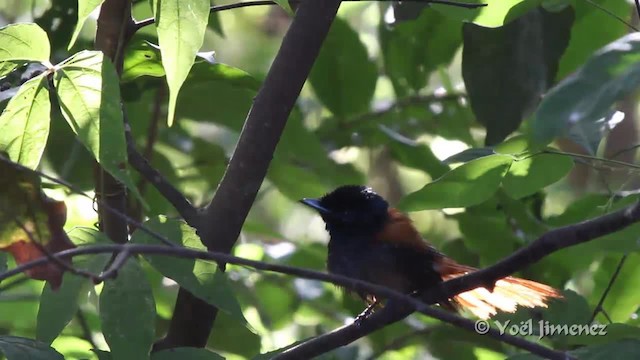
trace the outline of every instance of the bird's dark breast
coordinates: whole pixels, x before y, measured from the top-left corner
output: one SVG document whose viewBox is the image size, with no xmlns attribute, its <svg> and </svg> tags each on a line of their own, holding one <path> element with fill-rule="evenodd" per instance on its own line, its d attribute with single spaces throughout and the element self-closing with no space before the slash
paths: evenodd
<svg viewBox="0 0 640 360">
<path fill-rule="evenodd" d="M 329 245 L 328 260 L 328 272 L 334 273 L 378 284 L 405 293 L 409 293 L 427 288 L 442 281 L 434 266 L 437 254 L 417 251 L 413 249 L 391 244 L 379 243 L 370 243 L 363 247 L 354 241 L 342 242 L 331 241 Z"/>
</svg>

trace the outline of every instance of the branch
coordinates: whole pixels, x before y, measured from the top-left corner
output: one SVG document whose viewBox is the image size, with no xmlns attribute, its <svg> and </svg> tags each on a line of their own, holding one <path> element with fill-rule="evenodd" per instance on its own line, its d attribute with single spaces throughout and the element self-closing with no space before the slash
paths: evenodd
<svg viewBox="0 0 640 360">
<path fill-rule="evenodd" d="M 210 6 L 210 13 L 233 9 L 253 6 L 272 5 L 277 5 L 276 1 L 246 1 L 248 2 L 243 2 L 224 5 Z M 137 32 L 137 31 L 146 26 L 151 25 L 155 23 L 155 18 L 149 18 L 135 23 L 130 30 L 133 33 Z"/>
<path fill-rule="evenodd" d="M 621 270 L 628 256 L 626 253 L 619 261 L 617 266 L 613 274 L 598 303 L 595 308 L 591 318 L 589 322 L 592 323 L 600 312 L 603 312 L 607 318 L 608 316 L 604 310 L 603 305 Z M 608 319 L 611 322 L 611 319 Z"/>
<path fill-rule="evenodd" d="M 352 341 L 350 337 L 359 338 L 392 322 L 400 320 L 415 311 L 476 333 L 475 323 L 450 312 L 430 307 L 416 298 L 379 285 L 335 274 L 331 274 L 283 265 L 273 264 L 246 259 L 219 252 L 210 252 L 181 247 L 170 247 L 159 245 L 123 244 L 84 246 L 59 252 L 50 255 L 58 259 L 90 254 L 111 253 L 116 255 L 116 259 L 123 259 L 131 255 L 162 255 L 182 258 L 212 260 L 220 264 L 229 263 L 253 268 L 259 270 L 280 273 L 313 280 L 328 282 L 357 292 L 372 293 L 391 300 L 386 306 L 358 324 L 352 324 L 287 350 L 275 358 L 282 359 L 294 359 L 307 358 L 324 353 L 336 347 L 337 342 L 346 344 Z M 526 350 L 549 359 L 572 359 L 569 355 L 508 334 L 501 334 L 497 329 L 489 329 L 487 335 L 504 342 Z M 0 274 L 0 281 L 52 260 L 46 256 L 26 263 Z M 125 265 L 123 260 L 119 266 Z M 345 339 L 341 336 L 350 336 Z"/>
<path fill-rule="evenodd" d="M 211 251 L 229 252 L 237 240 L 243 224 L 266 174 L 277 144 L 291 112 L 339 8 L 341 0 L 301 1 L 272 65 L 247 117 L 235 150 L 214 197 L 201 215 L 199 223 L 194 226 L 203 242 Z M 156 344 L 155 350 L 181 346 L 202 347 L 206 344 L 217 313 L 217 309 L 200 300 L 185 290 L 180 288 L 173 316 L 166 338 Z"/>
<path fill-rule="evenodd" d="M 134 139 L 131 132 L 131 128 L 127 114 L 123 106 L 122 109 L 125 125 L 125 136 L 127 145 L 128 159 L 129 164 L 145 179 L 155 187 L 166 200 L 170 203 L 189 225 L 195 226 L 197 221 L 197 210 L 180 191 L 176 188 L 156 169 L 146 159 L 136 148 Z"/>
<path fill-rule="evenodd" d="M 632 205 L 612 213 L 579 223 L 554 229 L 544 234 L 529 245 L 519 250 L 495 264 L 486 268 L 442 283 L 432 289 L 426 290 L 423 299 L 428 302 L 437 302 L 437 299 L 443 299 L 450 298 L 458 294 L 481 286 L 492 289 L 496 281 L 512 274 L 538 261 L 552 253 L 561 249 L 587 242 L 602 236 L 619 231 L 635 223 L 640 221 L 640 201 Z"/>
</svg>

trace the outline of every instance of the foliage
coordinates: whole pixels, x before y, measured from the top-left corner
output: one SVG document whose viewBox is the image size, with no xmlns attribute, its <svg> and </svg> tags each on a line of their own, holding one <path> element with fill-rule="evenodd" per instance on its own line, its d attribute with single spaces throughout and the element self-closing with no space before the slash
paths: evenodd
<svg viewBox="0 0 640 360">
<path fill-rule="evenodd" d="M 621 100 L 635 110 L 640 79 L 640 36 L 601 8 L 627 19 L 635 10 L 622 1 L 467 0 L 489 5 L 472 10 L 447 5 L 364 1 L 343 4 L 288 121 L 260 191 L 232 254 L 255 260 L 324 271 L 326 237 L 319 219 L 296 203 L 301 197 L 316 197 L 341 184 L 362 183 L 373 185 L 397 207 L 410 213 L 423 236 L 449 256 L 473 266 L 491 265 L 549 230 L 611 212 L 637 201 L 638 165 L 606 156 L 604 148 L 619 141 L 611 132 L 621 121 L 636 122 Z M 279 6 L 211 12 L 207 0 L 133 1 L 133 16 L 143 21 L 126 33 L 121 65 L 94 48 L 97 9 L 104 1 L 14 0 L 0 4 L 0 135 L 1 155 L 20 165 L 0 161 L 0 248 L 14 257 L 0 253 L 0 272 L 53 251 L 110 243 L 106 236 L 93 227 L 97 220 L 92 201 L 74 192 L 78 190 L 93 194 L 95 162 L 128 188 L 128 215 L 141 221 L 131 229 L 130 243 L 159 244 L 148 230 L 164 236 L 178 247 L 205 250 L 195 229 L 182 221 L 168 199 L 130 167 L 129 145 L 137 148 L 163 176 L 197 206 L 206 206 L 215 192 L 293 10 L 288 1 L 276 1 Z M 362 310 L 362 303 L 331 285 L 230 266 L 225 271 L 212 261 L 173 258 L 156 254 L 130 258 L 113 277 L 100 284 L 51 264 L 33 269 L 23 280 L 4 280 L 0 286 L 0 352 L 9 359 L 172 359 L 267 358 L 292 344 L 338 327 Z M 555 253 L 527 270 L 525 276 L 565 290 L 565 300 L 552 303 L 549 308 L 498 315 L 491 325 L 535 319 L 555 324 L 607 323 L 608 334 L 602 337 L 553 335 L 529 339 L 585 359 L 637 358 L 640 338 L 637 239 L 638 223 L 625 230 Z M 334 351 L 325 358 L 365 358 L 372 354 L 386 359 L 435 357 L 445 359 L 530 358 L 525 354 L 493 339 L 415 315 L 383 329 L 359 342 Z M 178 285 L 220 310 L 207 349 L 183 348 L 150 353 L 154 341 L 165 332 L 171 320 Z M 98 275 L 116 260 L 107 254 L 76 256 L 70 265 Z M 575 189 L 578 166 L 588 165 L 597 176 L 587 187 Z M 29 169 L 42 171 L 74 184 L 74 190 L 41 179 Z M 618 143 L 623 153 L 635 150 L 634 143 Z M 38 237 L 28 236 L 30 228 L 38 228 Z M 572 140 L 573 151 L 562 146 Z"/>
</svg>

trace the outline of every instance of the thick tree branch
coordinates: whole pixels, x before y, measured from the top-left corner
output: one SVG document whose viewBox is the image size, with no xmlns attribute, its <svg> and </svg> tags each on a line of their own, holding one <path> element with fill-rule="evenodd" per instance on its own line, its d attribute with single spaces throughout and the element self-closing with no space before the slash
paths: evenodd
<svg viewBox="0 0 640 360">
<path fill-rule="evenodd" d="M 132 22 L 131 13 L 131 0 L 106 0 L 102 5 L 99 17 L 95 43 L 95 47 L 114 63 L 119 74 L 121 74 L 126 33 Z M 126 213 L 127 203 L 125 187 L 100 166 L 96 164 L 95 169 L 96 188 L 95 188 L 96 198 L 121 213 Z M 101 230 L 113 241 L 119 243 L 125 243 L 128 238 L 128 232 L 127 223 L 99 206 L 98 212 Z"/>
<path fill-rule="evenodd" d="M 235 150 L 226 171 L 213 199 L 200 216 L 200 221 L 195 226 L 200 237 L 209 250 L 228 253 L 234 245 L 265 176 L 274 152 L 290 113 L 306 80 L 336 14 L 341 1 L 337 0 L 303 1 L 299 6 L 289 29 L 284 38 L 281 46 L 247 117 Z M 216 315 L 217 309 L 196 298 L 184 289 L 180 289 L 173 316 L 166 338 L 155 345 L 156 350 L 181 346 L 202 347 L 206 345 Z"/>
</svg>

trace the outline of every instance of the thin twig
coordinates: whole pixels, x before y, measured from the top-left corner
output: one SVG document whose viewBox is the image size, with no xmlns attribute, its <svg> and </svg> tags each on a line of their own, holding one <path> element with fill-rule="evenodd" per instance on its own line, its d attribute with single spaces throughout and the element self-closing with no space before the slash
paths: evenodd
<svg viewBox="0 0 640 360">
<path fill-rule="evenodd" d="M 127 146 L 128 160 L 130 165 L 144 178 L 156 188 L 163 196 L 177 211 L 190 226 L 195 226 L 198 218 L 198 211 L 181 192 L 168 181 L 158 170 L 154 168 L 144 156 L 137 150 L 133 136 L 131 132 L 131 128 L 127 113 L 122 106 L 123 117 L 125 125 L 125 137 Z"/>
<path fill-rule="evenodd" d="M 92 345 L 92 348 L 97 349 L 98 347 L 93 338 L 92 332 L 87 320 L 82 310 L 78 309 L 76 313 L 76 318 L 81 329 L 82 330 L 83 338 L 87 341 Z"/>
<path fill-rule="evenodd" d="M 605 300 L 609 293 L 621 270 L 628 256 L 626 253 L 619 261 L 617 266 L 609 282 L 598 303 L 595 308 L 591 318 L 589 322 L 592 323 L 595 319 L 597 315 L 601 312 L 608 318 L 609 322 L 611 322 L 611 320 L 608 316 L 604 310 L 603 305 Z"/>
<path fill-rule="evenodd" d="M 590 0 L 583 0 L 588 3 L 594 7 L 614 18 L 620 22 L 624 24 L 635 31 L 640 31 L 639 29 L 621 17 L 617 15 L 612 12 L 594 1 Z M 638 0 L 636 0 L 636 4 L 638 4 Z"/>
<path fill-rule="evenodd" d="M 218 12 L 228 10 L 246 7 L 255 6 L 274 5 L 278 4 L 274 1 L 249 1 L 243 2 L 230 4 L 226 5 L 215 5 L 210 7 L 210 13 Z M 149 18 L 136 22 L 132 28 L 132 31 L 135 32 L 142 28 L 146 26 L 151 25 L 155 22 L 155 18 Z"/>
</svg>

